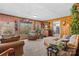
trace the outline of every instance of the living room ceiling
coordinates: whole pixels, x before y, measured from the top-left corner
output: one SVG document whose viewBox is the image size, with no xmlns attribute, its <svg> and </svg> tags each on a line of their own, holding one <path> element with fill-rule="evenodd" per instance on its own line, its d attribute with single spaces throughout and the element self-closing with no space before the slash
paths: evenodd
<svg viewBox="0 0 79 59">
<path fill-rule="evenodd" d="M 51 19 L 56 18 L 67 16 L 71 15 L 70 14 L 70 8 L 72 7 L 73 3 L 0 3 L 0 13 L 2 13 L 12 15 L 21 17 L 34 19 L 39 20 L 47 20 L 53 18 Z"/>
</svg>

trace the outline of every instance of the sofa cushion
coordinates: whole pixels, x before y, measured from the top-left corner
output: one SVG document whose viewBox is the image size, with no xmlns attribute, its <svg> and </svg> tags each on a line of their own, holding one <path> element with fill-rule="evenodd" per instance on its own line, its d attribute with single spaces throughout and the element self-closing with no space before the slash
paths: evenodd
<svg viewBox="0 0 79 59">
<path fill-rule="evenodd" d="M 77 45 L 78 41 L 76 38 L 76 35 L 72 35 L 69 40 L 68 44 L 76 46 L 74 47 L 77 48 L 78 44 Z"/>
<path fill-rule="evenodd" d="M 74 44 L 76 39 L 76 35 L 72 35 L 69 40 L 69 44 L 70 43 Z"/>
</svg>

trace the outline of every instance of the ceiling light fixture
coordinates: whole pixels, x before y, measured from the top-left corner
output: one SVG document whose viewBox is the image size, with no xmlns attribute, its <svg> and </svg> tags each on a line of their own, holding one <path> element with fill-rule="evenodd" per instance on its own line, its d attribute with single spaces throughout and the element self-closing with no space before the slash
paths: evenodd
<svg viewBox="0 0 79 59">
<path fill-rule="evenodd" d="M 36 18 L 38 16 L 34 15 L 33 17 Z"/>
</svg>

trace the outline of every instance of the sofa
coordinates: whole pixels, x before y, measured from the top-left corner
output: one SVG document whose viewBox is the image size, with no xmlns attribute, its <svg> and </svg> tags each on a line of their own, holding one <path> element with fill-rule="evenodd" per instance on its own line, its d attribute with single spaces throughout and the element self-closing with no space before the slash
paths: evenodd
<svg viewBox="0 0 79 59">
<path fill-rule="evenodd" d="M 75 52 L 79 49 L 78 45 L 79 43 L 78 39 L 79 41 L 79 35 L 78 37 L 75 35 L 71 35 L 70 37 L 66 36 L 68 37 L 65 36 L 61 38 L 60 38 L 57 40 L 52 39 L 55 37 L 53 37 L 51 38 L 46 41 L 46 39 L 44 40 L 44 44 L 46 47 L 47 48 L 51 42 L 51 44 L 56 44 L 61 42 L 62 43 L 65 45 L 66 45 L 64 41 L 63 43 L 63 40 L 69 40 L 68 44 L 67 42 L 67 47 L 65 48 L 68 48 L 67 51 L 61 50 L 59 53 L 60 56 L 72 56 L 76 55 L 77 52 Z M 51 40 L 50 41 L 50 42 L 47 41 Z"/>
<path fill-rule="evenodd" d="M 7 43 L 11 42 L 18 41 L 20 40 L 20 36 L 18 36 L 6 37 L 3 36 L 2 40 L 1 38 L 1 43 Z"/>
<path fill-rule="evenodd" d="M 23 55 L 23 51 L 24 41 L 20 40 L 19 41 L 20 37 L 19 36 L 15 36 L 13 37 L 12 37 L 4 39 L 1 40 L 0 49 L 0 53 L 1 53 L 6 50 L 10 48 L 14 48 L 15 56 L 19 56 Z"/>
</svg>

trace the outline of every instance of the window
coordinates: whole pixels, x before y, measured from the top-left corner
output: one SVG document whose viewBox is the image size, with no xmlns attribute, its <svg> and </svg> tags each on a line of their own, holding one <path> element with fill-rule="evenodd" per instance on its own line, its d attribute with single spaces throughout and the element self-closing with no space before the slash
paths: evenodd
<svg viewBox="0 0 79 59">
<path fill-rule="evenodd" d="M 3 35 L 14 34 L 15 32 L 15 24 L 16 23 L 12 22 L 0 21 L 0 34 Z"/>
<path fill-rule="evenodd" d="M 20 34 L 28 34 L 32 29 L 32 23 L 25 23 L 21 22 L 20 25 Z"/>
</svg>

